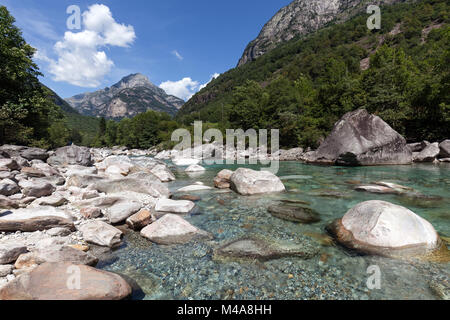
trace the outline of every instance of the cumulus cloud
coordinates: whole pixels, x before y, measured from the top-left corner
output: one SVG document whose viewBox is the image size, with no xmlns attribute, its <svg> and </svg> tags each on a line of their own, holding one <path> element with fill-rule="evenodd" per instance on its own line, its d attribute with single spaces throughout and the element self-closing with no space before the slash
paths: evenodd
<svg viewBox="0 0 450 320">
<path fill-rule="evenodd" d="M 167 81 L 160 84 L 160 88 L 162 88 L 167 94 L 176 96 L 186 101 L 190 99 L 198 90 L 199 86 L 199 82 L 193 81 L 190 77 L 186 77 L 181 80 L 177 81 Z"/>
<path fill-rule="evenodd" d="M 96 4 L 89 7 L 87 11 L 83 13 L 83 24 L 84 30 L 75 33 L 70 31 L 66 32 L 63 39 L 57 42 L 53 48 L 57 56 L 56 60 L 47 57 L 41 53 L 35 57 L 49 63 L 49 72 L 52 74 L 55 81 L 67 82 L 71 84 L 83 87 L 98 87 L 105 75 L 109 73 L 115 62 L 108 58 L 103 48 L 115 46 L 122 47 L 129 47 L 134 41 L 136 37 L 133 26 L 116 23 L 108 6 Z"/>
<path fill-rule="evenodd" d="M 173 50 L 175 51 L 172 51 L 172 53 L 177 59 L 181 61 L 182 60 L 184 59 L 182 55 L 181 57 L 181 55 L 177 50 Z"/>
<path fill-rule="evenodd" d="M 162 88 L 167 94 L 176 96 L 186 101 L 190 99 L 195 93 L 207 86 L 206 85 L 221 74 L 214 73 L 206 84 L 201 84 L 197 81 L 192 80 L 190 77 L 186 77 L 178 81 L 166 81 L 160 84 L 160 88 Z"/>
</svg>

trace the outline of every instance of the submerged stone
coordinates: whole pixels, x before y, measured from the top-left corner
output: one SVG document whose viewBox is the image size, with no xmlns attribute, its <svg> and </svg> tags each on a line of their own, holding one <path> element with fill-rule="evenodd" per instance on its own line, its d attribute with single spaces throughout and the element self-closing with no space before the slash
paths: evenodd
<svg viewBox="0 0 450 320">
<path fill-rule="evenodd" d="M 320 221 L 320 217 L 318 213 L 312 209 L 304 207 L 299 206 L 279 205 L 273 205 L 268 208 L 268 210 L 273 216 L 285 220 L 296 222 L 307 223 L 312 223 Z"/>
<path fill-rule="evenodd" d="M 311 258 L 317 254 L 317 249 L 312 246 L 271 239 L 265 239 L 254 236 L 255 237 L 246 237 L 234 240 L 215 250 L 214 253 L 214 258 L 217 260 L 221 260 L 229 258 L 245 259 L 265 261 L 291 256 L 304 258 L 305 259 Z"/>
</svg>

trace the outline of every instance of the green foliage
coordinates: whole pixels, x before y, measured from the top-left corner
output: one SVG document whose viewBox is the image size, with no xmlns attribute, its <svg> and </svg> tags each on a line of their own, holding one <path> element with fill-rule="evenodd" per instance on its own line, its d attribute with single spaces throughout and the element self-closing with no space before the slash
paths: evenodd
<svg viewBox="0 0 450 320">
<path fill-rule="evenodd" d="M 20 31 L 14 24 L 15 20 L 4 6 L 0 6 L 0 144 L 7 143 L 14 143 L 46 147 L 51 146 L 49 129 L 52 122 L 62 118 L 61 110 L 52 101 L 47 98 L 47 91 L 40 84 L 37 76 L 41 75 L 36 64 L 32 60 L 35 50 L 25 42 Z"/>
<path fill-rule="evenodd" d="M 425 0 L 414 3 L 402 3 L 382 8 L 383 17 L 381 30 L 369 31 L 366 26 L 367 15 L 362 14 L 342 24 L 332 25 L 304 38 L 297 38 L 282 44 L 254 61 L 225 73 L 213 81 L 184 105 L 175 119 L 187 125 L 195 120 L 215 122 L 235 128 L 273 128 L 280 129 L 281 145 L 285 147 L 295 146 L 316 147 L 332 128 L 335 122 L 345 113 L 362 107 L 380 116 L 409 140 L 441 140 L 450 136 L 449 68 L 450 64 L 450 29 L 448 25 L 449 2 L 444 0 Z M 370 67 L 366 70 L 361 69 L 360 62 L 370 56 Z M 390 32 L 399 29 L 400 33 Z"/>
<path fill-rule="evenodd" d="M 93 145 L 98 147 L 107 146 L 123 145 L 132 148 L 148 149 L 161 143 L 169 143 L 172 132 L 179 127 L 177 122 L 173 121 L 167 113 L 150 110 L 140 114 L 131 119 L 126 118 L 118 122 L 111 120 L 108 121 L 100 120 L 99 131 Z"/>
</svg>

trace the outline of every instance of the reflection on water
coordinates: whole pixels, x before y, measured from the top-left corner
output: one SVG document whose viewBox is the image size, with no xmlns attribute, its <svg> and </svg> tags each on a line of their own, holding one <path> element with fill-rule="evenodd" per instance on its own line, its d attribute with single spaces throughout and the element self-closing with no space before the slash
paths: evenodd
<svg viewBox="0 0 450 320">
<path fill-rule="evenodd" d="M 194 225 L 213 234 L 215 241 L 203 241 L 175 246 L 158 246 L 142 238 L 136 233 L 130 232 L 125 236 L 126 245 L 114 253 L 119 259 L 104 265 L 105 269 L 122 273 L 134 278 L 146 293 L 146 299 L 380 299 L 436 299 L 436 295 L 430 288 L 430 282 L 448 284 L 450 267 L 448 263 L 437 263 L 414 261 L 402 261 L 380 257 L 358 256 L 334 245 L 324 231 L 326 225 L 334 219 L 341 217 L 354 205 L 367 200 L 383 200 L 405 206 L 430 222 L 443 237 L 450 237 L 449 201 L 450 165 L 425 165 L 351 168 L 312 166 L 294 162 L 282 162 L 278 173 L 287 189 L 287 193 L 245 197 L 233 193 L 216 189 L 192 193 L 201 197 L 194 215 L 185 217 Z M 212 259 L 213 249 L 240 236 L 255 235 L 316 246 L 318 253 L 313 259 L 286 258 L 263 262 L 217 262 Z M 289 203 L 305 203 L 320 214 L 321 222 L 306 225 L 277 219 L 267 212 L 267 207 L 280 200 Z M 377 181 L 388 181 L 410 187 L 426 197 L 415 197 L 375 194 L 354 191 L 355 185 L 371 183 Z M 172 191 L 199 181 L 213 187 L 213 178 L 223 168 L 234 170 L 241 166 L 210 165 L 203 174 L 188 175 L 180 169 L 173 168 L 178 180 L 168 185 Z M 368 277 L 367 268 L 372 265 L 379 265 L 382 277 L 381 290 L 368 290 L 366 283 Z M 254 164 L 249 168 L 258 169 Z"/>
</svg>

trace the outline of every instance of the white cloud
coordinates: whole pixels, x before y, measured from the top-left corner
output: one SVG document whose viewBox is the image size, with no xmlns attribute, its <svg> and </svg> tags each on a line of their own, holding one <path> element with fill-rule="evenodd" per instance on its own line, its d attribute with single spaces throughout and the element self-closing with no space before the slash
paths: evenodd
<svg viewBox="0 0 450 320">
<path fill-rule="evenodd" d="M 190 99 L 198 90 L 200 84 L 196 81 L 193 81 L 190 77 L 186 77 L 181 80 L 177 81 L 167 81 L 160 84 L 160 88 L 162 88 L 167 94 L 176 96 L 186 101 Z"/>
<path fill-rule="evenodd" d="M 159 87 L 163 89 L 167 94 L 176 96 L 186 101 L 190 99 L 195 93 L 206 87 L 208 83 L 219 76 L 221 74 L 214 73 L 206 84 L 201 84 L 197 81 L 192 80 L 190 77 L 186 77 L 181 80 L 177 81 L 166 81 L 161 83 Z"/>
<path fill-rule="evenodd" d="M 182 57 L 181 55 L 177 50 L 173 50 L 175 51 L 172 51 L 172 53 L 179 61 L 180 59 L 180 61 L 184 59 L 183 55 Z"/>
<path fill-rule="evenodd" d="M 113 61 L 107 57 L 105 51 L 100 49 L 111 46 L 128 47 L 133 43 L 136 37 L 133 27 L 128 25 L 120 24 L 115 21 L 109 8 L 104 5 L 96 4 L 89 7 L 87 11 L 83 13 L 83 22 L 84 30 L 76 33 L 70 31 L 66 32 L 63 39 L 57 42 L 54 46 L 54 51 L 57 56 L 56 60 L 51 59 L 42 53 L 35 57 L 49 63 L 49 71 L 53 76 L 53 80 L 58 81 L 65 82 L 82 87 L 98 87 L 101 83 L 102 79 L 109 73 L 114 65 Z"/>
</svg>

